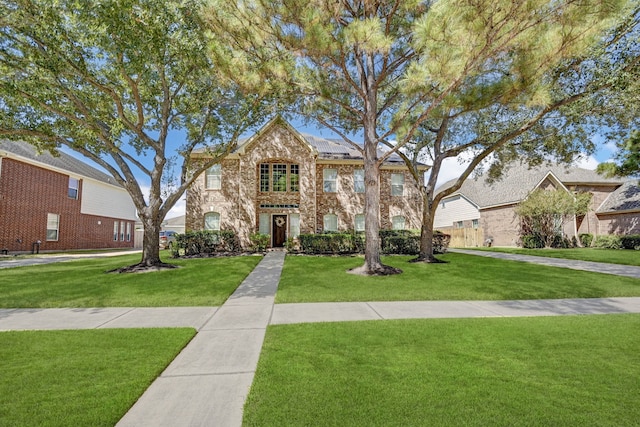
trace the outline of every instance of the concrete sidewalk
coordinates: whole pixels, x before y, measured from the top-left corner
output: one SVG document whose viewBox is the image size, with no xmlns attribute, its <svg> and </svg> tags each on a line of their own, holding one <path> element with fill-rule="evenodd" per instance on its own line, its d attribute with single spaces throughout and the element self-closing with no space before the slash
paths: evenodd
<svg viewBox="0 0 640 427">
<path fill-rule="evenodd" d="M 475 250 L 455 249 L 449 249 L 449 252 L 480 256 L 500 259 L 533 263 L 548 266 L 566 268 L 578 270 L 623 276 L 635 278 L 640 278 L 640 267 L 587 261 L 563 259 L 540 256 L 535 256 Z"/>
<path fill-rule="evenodd" d="M 265 333 L 271 317 L 276 292 L 285 256 L 284 252 L 269 252 L 232 295 L 201 328 L 194 338 L 149 388 L 117 425 L 122 426 L 241 426 L 243 407 L 254 377 Z"/>
</svg>

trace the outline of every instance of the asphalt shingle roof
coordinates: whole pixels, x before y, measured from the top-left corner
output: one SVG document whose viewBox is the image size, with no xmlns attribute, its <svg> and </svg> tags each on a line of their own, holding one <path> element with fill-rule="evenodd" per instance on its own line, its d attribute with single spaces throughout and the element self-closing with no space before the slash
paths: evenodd
<svg viewBox="0 0 640 427">
<path fill-rule="evenodd" d="M 598 209 L 597 213 L 616 212 L 640 210 L 640 186 L 637 180 L 634 180 L 626 182 L 612 193 Z"/>
<path fill-rule="evenodd" d="M 561 165 L 543 166 L 532 168 L 525 164 L 518 164 L 509 167 L 500 179 L 492 183 L 487 182 L 488 175 L 484 174 L 476 178 L 469 178 L 455 194 L 460 194 L 481 208 L 516 203 L 524 199 L 550 172 L 565 185 L 578 184 L 622 184 L 623 180 L 606 178 L 591 170 L 573 167 L 569 168 Z M 442 185 L 438 190 L 451 187 L 457 181 L 453 179 Z"/>
<path fill-rule="evenodd" d="M 87 164 L 66 153 L 59 151 L 59 156 L 54 156 L 48 151 L 39 154 L 34 146 L 26 142 L 2 140 L 0 143 L 0 150 L 8 152 L 18 156 L 39 162 L 49 166 L 102 182 L 118 186 L 114 178 Z"/>
</svg>

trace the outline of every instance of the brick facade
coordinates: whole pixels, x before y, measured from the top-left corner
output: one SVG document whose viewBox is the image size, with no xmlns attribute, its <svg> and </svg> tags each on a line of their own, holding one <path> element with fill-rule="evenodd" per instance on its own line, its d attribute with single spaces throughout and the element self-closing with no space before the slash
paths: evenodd
<svg viewBox="0 0 640 427">
<path fill-rule="evenodd" d="M 200 230 L 204 228 L 204 216 L 209 212 L 220 213 L 220 228 L 236 231 L 243 246 L 249 247 L 251 234 L 259 231 L 261 215 L 270 217 L 269 234 L 273 237 L 275 225 L 273 218 L 282 218 L 286 220 L 286 237 L 292 234 L 291 221 L 293 215 L 299 216 L 299 232 L 305 234 L 323 231 L 325 214 L 335 214 L 338 220 L 338 230 L 345 231 L 355 229 L 355 216 L 364 213 L 364 194 L 354 192 L 354 170 L 363 168 L 362 159 L 330 160 L 320 158 L 322 154 L 302 136 L 283 122 L 274 121 L 222 162 L 222 184 L 219 190 L 206 190 L 206 173 L 201 175 L 187 193 L 186 230 Z M 405 216 L 405 228 L 419 228 L 421 211 L 420 193 L 411 176 L 404 168 L 397 166 L 383 166 L 381 172 L 381 228 L 391 228 L 391 217 L 398 215 Z M 272 187 L 267 191 L 260 191 L 260 165 L 269 165 L 271 173 L 274 165 L 297 165 L 299 172 L 299 191 L 273 191 Z M 335 169 L 337 173 L 337 192 L 323 192 L 324 169 Z M 391 176 L 394 172 L 405 174 L 404 195 L 400 196 L 391 196 Z"/>
<path fill-rule="evenodd" d="M 81 214 L 81 205 L 83 180 L 79 181 L 78 198 L 74 199 L 68 196 L 69 182 L 68 175 L 32 165 L 10 158 L 0 158 L 0 249 L 7 249 L 12 252 L 24 252 L 33 250 L 33 242 L 41 241 L 39 251 L 52 251 L 74 249 L 119 248 L 129 248 L 134 246 L 134 221 L 122 219 Z M 47 241 L 47 214 L 59 215 L 58 241 Z M 118 234 L 118 240 L 114 242 L 114 220 L 124 224 L 124 242 Z M 129 222 L 130 236 L 127 242 L 126 227 Z"/>
</svg>

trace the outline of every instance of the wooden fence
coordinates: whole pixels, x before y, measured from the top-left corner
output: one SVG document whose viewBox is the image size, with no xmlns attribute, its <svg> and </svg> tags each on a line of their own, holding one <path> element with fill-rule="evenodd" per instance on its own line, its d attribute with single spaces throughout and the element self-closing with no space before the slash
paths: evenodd
<svg viewBox="0 0 640 427">
<path fill-rule="evenodd" d="M 484 234 L 482 229 L 478 228 L 456 228 L 450 227 L 448 228 L 440 228 L 439 231 L 451 235 L 450 247 L 458 247 L 462 248 L 467 247 L 479 247 L 484 245 Z"/>
</svg>

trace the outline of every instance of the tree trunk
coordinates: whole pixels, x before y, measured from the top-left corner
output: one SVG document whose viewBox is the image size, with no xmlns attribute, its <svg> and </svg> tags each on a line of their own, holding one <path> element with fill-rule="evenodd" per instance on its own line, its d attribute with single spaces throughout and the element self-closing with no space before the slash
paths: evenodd
<svg viewBox="0 0 640 427">
<path fill-rule="evenodd" d="M 161 222 L 154 220 L 155 218 L 145 217 L 140 219 L 142 219 L 144 231 L 142 258 L 139 265 L 142 266 L 151 267 L 161 265 L 159 243 L 159 234 L 161 230 Z"/>
<path fill-rule="evenodd" d="M 412 260 L 412 262 L 419 262 L 434 263 L 443 262 L 435 258 L 433 251 L 433 239 L 434 231 L 433 226 L 435 214 L 435 210 L 433 207 L 433 201 L 430 192 L 428 192 L 426 188 L 422 187 L 421 191 L 423 206 L 422 223 L 421 227 L 420 246 L 420 251 L 418 257 Z"/>
</svg>

